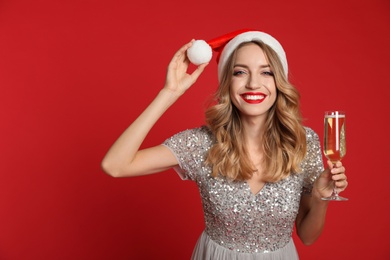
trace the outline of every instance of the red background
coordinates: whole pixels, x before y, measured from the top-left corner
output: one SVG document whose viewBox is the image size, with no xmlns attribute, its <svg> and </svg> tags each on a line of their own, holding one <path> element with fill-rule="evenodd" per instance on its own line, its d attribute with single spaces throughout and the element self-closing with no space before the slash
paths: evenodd
<svg viewBox="0 0 390 260">
<path fill-rule="evenodd" d="M 329 206 L 326 226 L 322 236 L 313 246 L 306 247 L 294 236 L 301 259 L 390 259 L 389 220 L 389 171 L 386 164 L 389 145 L 389 114 L 390 4 L 389 0 L 253 1 L 135 1 L 49 0 L 19 1 L 1 0 L 0 5 L 0 199 L 0 260 L 37 259 L 189 259 L 194 245 L 203 228 L 203 219 L 200 200 L 195 183 L 182 181 L 172 170 L 152 176 L 121 179 L 110 178 L 100 170 L 100 161 L 111 144 L 154 97 L 164 84 L 166 67 L 175 51 L 192 38 L 209 39 L 234 30 L 249 27 L 265 31 L 279 39 L 287 52 L 291 80 L 302 93 L 302 108 L 306 123 L 322 136 L 323 112 L 328 109 L 344 109 L 347 113 L 347 155 L 345 159 L 350 186 L 343 194 L 351 199 L 347 202 L 332 202 Z M 205 101 L 216 88 L 216 64 L 214 59 L 198 82 L 159 121 L 146 141 L 145 146 L 158 144 L 176 132 L 202 124 Z"/>
</svg>

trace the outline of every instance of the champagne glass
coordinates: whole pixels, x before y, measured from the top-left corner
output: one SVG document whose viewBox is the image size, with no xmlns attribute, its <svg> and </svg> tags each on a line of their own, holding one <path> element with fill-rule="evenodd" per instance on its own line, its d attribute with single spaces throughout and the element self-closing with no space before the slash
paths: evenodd
<svg viewBox="0 0 390 260">
<path fill-rule="evenodd" d="M 326 157 L 329 160 L 334 164 L 345 156 L 346 152 L 346 121 L 345 112 L 341 111 L 326 111 L 324 118 L 324 143 L 323 150 Z M 337 192 L 336 187 L 334 187 L 332 195 L 330 197 L 322 198 L 323 200 L 338 201 L 345 201 L 349 199 L 339 196 Z"/>
</svg>

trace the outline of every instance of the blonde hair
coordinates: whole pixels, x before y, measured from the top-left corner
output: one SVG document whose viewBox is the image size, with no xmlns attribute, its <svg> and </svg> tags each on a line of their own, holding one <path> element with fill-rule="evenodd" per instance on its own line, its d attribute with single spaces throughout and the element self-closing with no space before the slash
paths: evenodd
<svg viewBox="0 0 390 260">
<path fill-rule="evenodd" d="M 262 164 L 263 180 L 267 182 L 275 182 L 285 178 L 292 173 L 297 173 L 301 170 L 299 166 L 306 153 L 306 133 L 301 121 L 302 121 L 299 105 L 300 95 L 296 88 L 289 83 L 284 73 L 282 65 L 277 55 L 273 49 L 267 45 L 261 42 L 254 41 L 240 44 L 228 59 L 224 68 L 219 87 L 215 95 L 216 104 L 208 108 L 205 113 L 207 125 L 215 136 L 216 141 L 209 151 L 206 160 L 206 164 L 212 167 L 212 174 L 214 177 L 221 175 L 231 180 L 243 180 L 250 179 L 256 170 L 250 158 L 245 145 L 239 111 L 233 104 L 230 97 L 230 88 L 233 71 L 233 67 L 237 54 L 237 50 L 243 46 L 252 43 L 257 44 L 264 52 L 273 72 L 275 83 L 277 90 L 277 97 L 275 103 L 269 110 L 262 144 L 264 153 Z"/>
</svg>

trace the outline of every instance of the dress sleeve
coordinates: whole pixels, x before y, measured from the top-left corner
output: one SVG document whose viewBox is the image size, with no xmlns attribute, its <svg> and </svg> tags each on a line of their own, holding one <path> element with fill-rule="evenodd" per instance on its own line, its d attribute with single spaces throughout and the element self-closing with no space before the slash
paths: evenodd
<svg viewBox="0 0 390 260">
<path fill-rule="evenodd" d="M 169 138 L 164 141 L 163 145 L 169 148 L 175 156 L 179 164 L 178 166 L 174 168 L 175 170 L 183 180 L 196 180 L 198 174 L 201 170 L 204 164 L 206 153 L 210 146 L 211 140 L 204 127 L 199 128 L 189 129 L 178 133 Z"/>
<path fill-rule="evenodd" d="M 322 157 L 322 152 L 319 137 L 317 133 L 310 128 L 306 127 L 307 151 L 306 157 L 305 158 L 301 165 L 301 168 L 304 175 L 303 186 L 303 190 L 304 194 L 311 194 L 314 182 L 321 172 L 323 172 L 324 168 Z"/>
</svg>

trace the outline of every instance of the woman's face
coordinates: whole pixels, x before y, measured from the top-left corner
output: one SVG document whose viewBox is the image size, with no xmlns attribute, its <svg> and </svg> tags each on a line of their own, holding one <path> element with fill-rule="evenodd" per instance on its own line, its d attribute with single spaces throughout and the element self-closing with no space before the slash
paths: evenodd
<svg viewBox="0 0 390 260">
<path fill-rule="evenodd" d="M 275 102 L 277 94 L 274 77 L 269 64 L 263 51 L 259 46 L 254 43 L 246 45 L 237 50 L 236 59 L 233 65 L 233 70 L 230 91 L 231 100 L 240 112 L 242 117 L 265 117 L 268 111 Z"/>
</svg>

